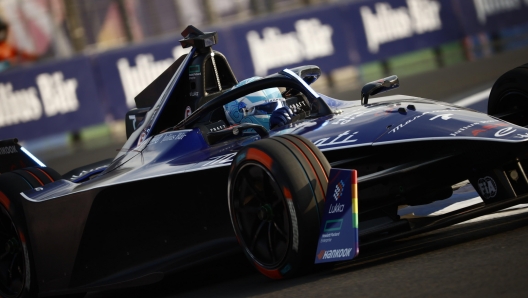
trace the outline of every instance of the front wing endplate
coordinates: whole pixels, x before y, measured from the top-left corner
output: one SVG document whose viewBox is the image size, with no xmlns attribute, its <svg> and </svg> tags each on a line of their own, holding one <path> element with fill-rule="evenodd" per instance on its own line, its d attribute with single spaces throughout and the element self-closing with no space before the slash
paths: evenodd
<svg viewBox="0 0 528 298">
<path fill-rule="evenodd" d="M 316 264 L 321 263 L 351 260 L 359 253 L 358 240 L 358 209 L 357 170 L 339 169 L 332 168 L 330 174 L 323 216 L 321 223 L 320 232 L 315 260 Z"/>
</svg>

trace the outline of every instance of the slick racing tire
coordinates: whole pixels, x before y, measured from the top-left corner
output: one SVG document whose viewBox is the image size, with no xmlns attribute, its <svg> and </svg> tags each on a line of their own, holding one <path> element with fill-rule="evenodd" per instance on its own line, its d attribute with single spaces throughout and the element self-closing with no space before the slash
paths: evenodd
<svg viewBox="0 0 528 298">
<path fill-rule="evenodd" d="M 522 126 L 528 125 L 528 64 L 524 64 L 507 72 L 497 79 L 492 88 L 488 103 L 488 114 L 495 116 L 512 123 Z"/>
<path fill-rule="evenodd" d="M 36 297 L 37 287 L 35 272 L 32 260 L 31 247 L 24 213 L 20 193 L 55 181 L 61 179 L 61 176 L 55 171 L 49 168 L 27 168 L 2 174 L 0 174 L 0 297 L 8 298 L 21 297 Z"/>
<path fill-rule="evenodd" d="M 291 277 L 304 273 L 312 269 L 315 259 L 321 218 L 323 211 L 330 166 L 323 154 L 306 138 L 294 135 L 284 135 L 254 142 L 238 152 L 233 161 L 229 177 L 228 190 L 230 216 L 237 239 L 250 262 L 264 275 L 273 279 L 279 279 Z"/>
</svg>

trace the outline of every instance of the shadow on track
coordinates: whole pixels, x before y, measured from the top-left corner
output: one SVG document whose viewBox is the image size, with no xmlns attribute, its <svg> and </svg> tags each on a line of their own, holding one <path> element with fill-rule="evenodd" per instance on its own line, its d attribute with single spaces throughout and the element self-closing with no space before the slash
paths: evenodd
<svg viewBox="0 0 528 298">
<path fill-rule="evenodd" d="M 522 213 L 514 215 L 483 221 L 457 225 L 403 239 L 361 251 L 360 255 L 353 261 L 335 266 L 335 271 L 352 270 L 374 266 L 379 264 L 401 259 L 408 257 L 465 243 L 507 232 L 520 228 L 528 226 L 528 213 Z"/>
<path fill-rule="evenodd" d="M 431 253 L 466 245 L 478 246 L 480 240 L 497 237 L 515 232 L 520 229 L 525 230 L 528 226 L 528 213 L 524 213 L 478 222 L 457 225 L 378 246 L 360 250 L 360 254 L 355 260 L 330 266 L 319 267 L 317 272 L 293 279 L 280 281 L 272 281 L 260 275 L 248 263 L 242 254 L 204 266 L 183 272 L 179 275 L 169 276 L 162 281 L 153 285 L 120 291 L 92 293 L 86 296 L 90 298 L 123 297 L 232 297 L 267 295 L 291 297 L 327 296 L 333 293 L 335 297 L 346 295 L 356 291 L 353 285 L 349 286 L 351 292 L 342 293 L 343 287 L 347 287 L 343 280 L 354 280 L 358 283 L 366 271 L 375 271 L 377 276 L 384 274 L 385 270 L 378 270 L 377 266 L 384 267 L 409 258 L 427 256 Z M 391 287 L 390 277 L 378 276 L 382 280 L 386 280 L 386 284 L 380 287 Z M 417 283 L 428 284 L 427 275 L 423 274 L 423 280 L 413 280 Z M 376 296 L 374 289 L 369 289 L 369 296 Z M 376 289 L 383 294 L 391 293 L 381 289 Z M 445 261 L 449 261 L 449 254 Z M 425 262 L 422 267 L 427 268 Z M 338 286 L 340 290 L 333 288 Z"/>
</svg>

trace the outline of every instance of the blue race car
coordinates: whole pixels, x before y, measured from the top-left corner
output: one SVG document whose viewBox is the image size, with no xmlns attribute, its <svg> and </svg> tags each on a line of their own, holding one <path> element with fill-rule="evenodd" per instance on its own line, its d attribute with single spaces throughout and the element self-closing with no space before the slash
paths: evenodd
<svg viewBox="0 0 528 298">
<path fill-rule="evenodd" d="M 316 92 L 310 86 L 320 75 L 320 68 L 312 65 L 294 68 L 239 84 L 224 55 L 211 49 L 218 40 L 215 32 L 203 32 L 191 26 L 183 32 L 182 47 L 192 47 L 190 53 L 181 57 L 136 97 L 137 108 L 127 112 L 126 119 L 128 141 L 114 159 L 82 167 L 62 175 L 46 167 L 13 139 L 0 141 L 0 297 L 48 296 L 136 286 L 160 281 L 166 274 L 242 251 L 261 273 L 275 279 L 292 277 L 314 267 L 315 258 L 338 258 L 351 250 L 318 251 L 325 209 L 332 213 L 344 212 L 336 202 L 344 189 L 329 178 L 331 168 L 358 170 L 359 248 L 446 226 L 527 201 L 528 181 L 524 167 L 528 165 L 527 86 L 513 79 L 528 78 L 526 67 L 513 70 L 498 80 L 491 94 L 489 115 L 442 102 L 402 95 L 374 98 L 370 96 L 398 87 L 398 78 L 394 76 L 366 84 L 362 90 L 361 101 L 341 101 Z M 399 218 L 398 206 L 421 205 L 448 198 L 454 193 L 452 186 L 468 179 L 483 199 L 483 204 L 434 217 L 418 218 Z M 258 105 L 240 99 L 271 88 L 279 88 L 281 100 L 266 100 Z M 247 116 L 266 116 L 270 125 L 256 121 L 241 121 L 233 124 L 225 109 L 235 101 L 234 111 Z M 353 237 L 346 233 L 334 233 L 334 237 Z"/>
</svg>

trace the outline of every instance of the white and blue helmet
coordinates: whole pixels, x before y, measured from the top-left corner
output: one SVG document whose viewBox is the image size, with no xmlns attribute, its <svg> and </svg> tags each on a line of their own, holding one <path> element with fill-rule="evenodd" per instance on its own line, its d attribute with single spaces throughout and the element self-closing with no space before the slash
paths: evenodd
<svg viewBox="0 0 528 298">
<path fill-rule="evenodd" d="M 278 88 L 270 88 L 263 90 L 257 91 L 224 105 L 224 110 L 228 121 L 232 125 L 243 123 L 254 123 L 259 124 L 268 129 L 270 128 L 269 121 L 270 115 L 277 109 L 286 106 L 283 98 Z M 244 80 L 235 85 L 232 89 L 239 87 L 251 82 L 261 79 L 260 77 L 253 77 Z"/>
</svg>

